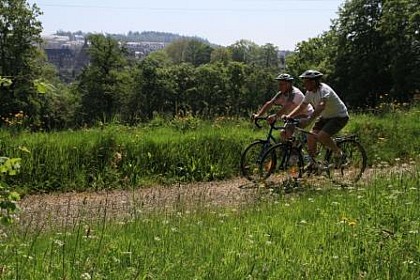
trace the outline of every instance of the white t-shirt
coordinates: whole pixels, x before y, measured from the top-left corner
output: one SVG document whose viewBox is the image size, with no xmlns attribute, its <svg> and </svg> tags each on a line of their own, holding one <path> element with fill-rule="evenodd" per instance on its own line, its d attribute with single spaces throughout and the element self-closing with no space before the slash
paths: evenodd
<svg viewBox="0 0 420 280">
<path fill-rule="evenodd" d="M 307 91 L 304 100 L 305 103 L 312 104 L 313 107 L 316 107 L 320 103 L 322 99 L 326 99 L 326 108 L 322 111 L 320 116 L 324 118 L 345 117 L 349 117 L 348 112 L 346 107 L 342 100 L 338 96 L 331 87 L 323 83 L 321 83 L 317 91 L 313 92 L 311 91 Z"/>
<path fill-rule="evenodd" d="M 272 99 L 271 102 L 277 105 L 286 106 L 290 102 L 296 105 L 296 106 L 300 105 L 303 100 L 304 100 L 305 96 L 299 89 L 293 86 L 291 92 L 289 93 L 283 93 L 279 91 Z M 314 110 L 310 103 L 306 110 L 307 111 L 303 113 L 308 116 L 312 114 Z"/>
</svg>

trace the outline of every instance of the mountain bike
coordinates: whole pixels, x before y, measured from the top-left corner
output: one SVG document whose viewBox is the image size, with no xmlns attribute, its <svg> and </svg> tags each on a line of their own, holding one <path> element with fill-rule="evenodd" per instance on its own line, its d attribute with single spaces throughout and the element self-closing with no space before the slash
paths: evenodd
<svg viewBox="0 0 420 280">
<path fill-rule="evenodd" d="M 323 173 L 329 177 L 333 182 L 344 185 L 349 185 L 357 182 L 361 177 L 367 166 L 367 157 L 366 152 L 356 135 L 352 135 L 338 136 L 333 138 L 336 143 L 344 153 L 338 165 L 334 162 L 333 154 L 331 150 L 327 148 L 320 149 L 317 155 L 316 162 L 316 169 L 304 170 L 304 159 L 308 159 L 308 155 L 303 151 L 306 144 L 306 139 L 305 135 L 314 134 L 297 126 L 299 122 L 297 119 L 286 119 L 285 124 L 286 129 L 293 130 L 293 136 L 285 141 L 270 146 L 265 152 L 260 163 L 259 172 L 259 177 L 264 180 L 268 178 L 275 171 L 279 173 L 281 183 L 294 183 L 305 174 L 310 175 L 315 174 L 319 175 Z M 279 165 L 273 164 L 273 158 L 279 161 Z"/>
<path fill-rule="evenodd" d="M 245 148 L 241 155 L 240 166 L 241 172 L 244 177 L 251 181 L 256 182 L 261 181 L 260 166 L 263 156 L 268 149 L 272 146 L 278 142 L 273 135 L 273 131 L 279 130 L 285 128 L 281 126 L 276 126 L 275 123 L 272 123 L 265 139 L 259 139 L 253 142 Z M 268 117 L 259 117 L 254 119 L 254 123 L 257 128 L 262 128 L 259 122 L 262 121 L 266 121 Z M 276 156 L 273 152 L 271 155 L 272 164 L 276 165 Z M 269 155 L 266 156 L 269 157 Z"/>
</svg>

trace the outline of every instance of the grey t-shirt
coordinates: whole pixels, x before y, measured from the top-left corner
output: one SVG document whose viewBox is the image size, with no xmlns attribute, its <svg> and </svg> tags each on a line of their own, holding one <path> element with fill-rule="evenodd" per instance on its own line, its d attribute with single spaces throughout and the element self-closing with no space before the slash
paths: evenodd
<svg viewBox="0 0 420 280">
<path fill-rule="evenodd" d="M 348 112 L 346 107 L 344 103 L 334 91 L 331 87 L 323 83 L 321 83 L 319 88 L 315 92 L 309 91 L 306 92 L 304 102 L 311 104 L 315 109 L 319 103 L 320 103 L 322 99 L 326 99 L 326 108 L 322 111 L 320 116 L 324 118 L 344 117 L 348 117 Z"/>
</svg>

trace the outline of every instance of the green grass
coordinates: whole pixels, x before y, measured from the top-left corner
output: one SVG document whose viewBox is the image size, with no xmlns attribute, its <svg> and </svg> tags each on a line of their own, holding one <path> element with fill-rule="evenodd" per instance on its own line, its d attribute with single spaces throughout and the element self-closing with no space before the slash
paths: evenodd
<svg viewBox="0 0 420 280">
<path fill-rule="evenodd" d="M 420 109 L 418 105 L 408 110 L 394 110 L 390 112 L 379 115 L 367 114 L 369 113 L 354 115 L 345 130 L 352 133 L 357 133 L 360 137 L 363 144 L 367 151 L 370 165 L 383 163 L 394 164 L 400 161 L 409 161 L 419 157 L 420 137 Z"/>
<path fill-rule="evenodd" d="M 146 125 L 139 127 L 129 127 L 113 125 L 83 130 L 48 133 L 10 133 L 4 130 L 0 130 L 0 149 L 5 156 L 22 158 L 22 167 L 20 175 L 7 179 L 10 186 L 23 192 L 39 192 L 112 189 L 134 187 L 157 184 L 171 184 L 181 182 L 208 181 L 232 178 L 240 175 L 239 164 L 240 154 L 251 141 L 257 138 L 265 137 L 268 128 L 257 130 L 248 120 L 228 119 L 221 119 L 211 122 L 189 117 L 170 121 L 158 118 Z M 353 114 L 349 123 L 343 132 L 358 134 L 367 152 L 369 166 L 407 162 L 417 162 L 419 158 L 420 136 L 420 111 L 417 106 L 405 111 L 396 110 L 378 116 L 370 114 Z"/>
<path fill-rule="evenodd" d="M 285 196 L 262 192 L 257 202 L 241 207 L 212 208 L 202 203 L 190 209 L 180 202 L 174 211 L 166 210 L 144 211 L 139 204 L 130 218 L 115 221 L 104 215 L 95 222 L 80 218 L 73 227 L 71 220 L 60 229 L 55 226 L 55 230 L 34 230 L 17 226 L 5 229 L 0 239 L 0 279 L 7 279 L 327 279 L 417 279 L 420 274 L 420 211 L 419 166 L 408 169 L 390 172 L 385 175 L 375 174 L 369 184 L 351 189 L 339 189 L 328 187 L 306 190 L 297 194 Z"/>
</svg>

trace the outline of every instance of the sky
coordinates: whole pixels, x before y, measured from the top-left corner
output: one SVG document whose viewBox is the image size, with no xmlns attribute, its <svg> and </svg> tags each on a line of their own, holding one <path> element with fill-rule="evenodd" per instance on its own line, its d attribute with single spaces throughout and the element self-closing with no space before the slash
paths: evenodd
<svg viewBox="0 0 420 280">
<path fill-rule="evenodd" d="M 344 4 L 345 0 L 212 0 L 208 1 L 192 0 L 155 0 L 151 1 L 137 0 L 28 0 L 29 4 L 36 4 L 44 14 L 37 18 L 42 22 L 44 30 L 43 34 L 54 34 L 57 30 L 76 32 L 75 31 L 125 34 L 131 31 L 136 32 L 150 31 L 167 32 L 187 36 L 196 36 L 206 39 L 212 43 L 224 46 L 228 46 L 242 39 L 249 40 L 261 46 L 268 43 L 275 45 L 281 50 L 294 50 L 297 43 L 317 36 L 330 29 L 331 20 L 338 18 L 339 7 Z"/>
</svg>

